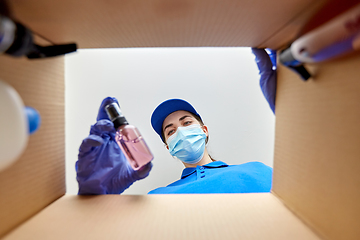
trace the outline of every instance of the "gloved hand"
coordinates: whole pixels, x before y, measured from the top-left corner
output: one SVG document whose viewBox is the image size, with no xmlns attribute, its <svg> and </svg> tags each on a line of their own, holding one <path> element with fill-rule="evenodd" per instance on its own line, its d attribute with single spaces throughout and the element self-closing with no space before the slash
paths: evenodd
<svg viewBox="0 0 360 240">
<path fill-rule="evenodd" d="M 252 51 L 255 56 L 255 60 L 257 64 L 259 70 L 260 78 L 260 83 L 261 89 L 273 112 L 274 114 L 275 112 L 275 106 L 276 88 L 277 84 L 276 63 L 276 53 L 272 53 L 271 58 L 269 56 L 265 50 L 264 49 L 252 48 Z M 275 69 L 273 69 L 273 66 L 275 66 Z"/>
<path fill-rule="evenodd" d="M 116 98 L 106 97 L 103 101 L 100 107 L 96 124 L 91 126 L 90 135 L 84 139 L 79 149 L 78 160 L 76 163 L 77 179 L 79 186 L 79 195 L 98 194 L 120 194 L 134 182 L 148 176 L 152 166 L 151 162 L 136 171 L 132 169 L 125 156 L 118 145 L 115 140 L 115 131 L 113 123 L 109 119 L 105 110 L 105 106 L 113 102 L 117 102 Z"/>
</svg>

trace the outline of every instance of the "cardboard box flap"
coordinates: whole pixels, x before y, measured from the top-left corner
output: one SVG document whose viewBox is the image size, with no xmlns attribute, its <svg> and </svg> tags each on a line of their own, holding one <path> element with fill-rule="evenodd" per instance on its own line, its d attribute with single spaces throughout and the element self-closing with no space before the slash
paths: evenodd
<svg viewBox="0 0 360 240">
<path fill-rule="evenodd" d="M 63 57 L 44 60 L 34 61 L 30 61 L 26 59 L 18 59 L 5 56 L 0 56 L 0 78 L 15 88 L 23 100 L 25 105 L 33 107 L 39 111 L 41 118 L 41 125 L 38 131 L 34 134 L 30 136 L 26 149 L 19 159 L 12 165 L 0 172 L 0 236 L 1 236 L 32 216 L 61 196 L 65 194 L 65 165 L 64 108 L 64 61 Z M 6 112 L 0 114 L 5 116 Z"/>
<path fill-rule="evenodd" d="M 109 1 L 85 0 L 71 1 L 73 0 L 54 1 L 40 0 L 28 1 L 14 0 L 9 2 L 16 17 L 36 32 L 56 43 L 70 42 L 74 41 L 82 48 L 111 48 L 134 47 L 177 47 L 228 46 L 264 46 L 276 49 L 290 41 L 311 16 L 321 7 L 325 0 L 316 1 L 306 0 L 287 1 L 279 0 L 268 1 L 264 0 L 200 0 L 196 1 L 184 0 L 176 0 L 172 1 L 162 0 Z"/>
<path fill-rule="evenodd" d="M 47 206 L 65 193 L 64 172 L 64 103 L 63 58 L 37 61 L 0 57 L 1 76 L 19 91 L 26 104 L 39 109 L 44 124 L 37 134 L 30 138 L 29 146 L 19 161 L 0 175 L 0 237 L 38 212 L 42 211 L 9 234 L 6 239 L 30 238 L 35 239 L 55 239 L 84 238 L 88 239 L 111 238 L 139 239 L 144 238 L 165 239 L 203 238 L 216 239 L 320 239 L 302 221 L 328 239 L 359 239 L 360 231 L 357 225 L 360 221 L 360 174 L 360 130 L 358 126 L 360 117 L 360 85 L 359 77 L 360 53 L 309 67 L 315 78 L 304 84 L 291 70 L 279 66 L 276 106 L 276 137 L 273 194 L 186 195 L 164 196 L 102 196 L 88 197 L 66 196 Z M 304 24 L 326 1 L 297 0 L 293 1 L 275 0 L 175 1 L 153 0 L 118 1 L 49 1 L 43 0 L 27 1 L 15 0 L 9 2 L 17 18 L 36 32 L 57 43 L 77 42 L 80 48 L 141 47 L 256 46 L 279 48 L 291 40 Z M 276 196 L 286 204 L 287 209 Z"/>
<path fill-rule="evenodd" d="M 282 199 L 286 205 L 303 219 L 329 239 L 359 239 L 360 235 L 360 173 L 360 83 L 359 78 L 360 52 L 335 60 L 307 66 L 314 77 L 307 82 L 303 82 L 295 73 L 286 68 L 279 66 L 278 73 L 278 83 L 276 103 L 276 130 L 273 187 L 274 193 Z"/>
<path fill-rule="evenodd" d="M 301 240 L 305 239 L 310 240 L 320 239 L 282 204 L 276 197 L 269 193 L 260 194 L 176 195 L 121 196 L 115 195 L 92 196 L 88 197 L 68 196 L 63 197 L 8 235 L 3 239 L 89 239 L 175 239 L 246 239 Z"/>
</svg>

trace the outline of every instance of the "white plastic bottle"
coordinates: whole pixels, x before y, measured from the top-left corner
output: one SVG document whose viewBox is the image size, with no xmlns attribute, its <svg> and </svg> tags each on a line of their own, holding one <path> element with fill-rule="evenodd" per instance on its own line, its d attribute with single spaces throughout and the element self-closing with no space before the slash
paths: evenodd
<svg viewBox="0 0 360 240">
<path fill-rule="evenodd" d="M 4 169 L 10 165 L 19 158 L 25 149 L 27 144 L 29 132 L 28 127 L 28 123 L 26 115 L 24 109 L 24 104 L 21 98 L 14 88 L 4 82 L 0 80 L 0 154 L 0 171 Z"/>
<path fill-rule="evenodd" d="M 29 135 L 37 131 L 40 125 L 41 121 L 38 111 L 33 108 L 25 106 L 17 91 L 8 84 L 0 80 L 0 171 L 6 168 L 16 161 L 21 156 L 27 145 Z"/>
</svg>

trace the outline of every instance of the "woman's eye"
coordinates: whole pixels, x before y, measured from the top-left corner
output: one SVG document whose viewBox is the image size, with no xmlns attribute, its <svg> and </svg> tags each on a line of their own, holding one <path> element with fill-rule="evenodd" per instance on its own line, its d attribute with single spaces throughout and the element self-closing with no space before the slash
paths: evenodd
<svg viewBox="0 0 360 240">
<path fill-rule="evenodd" d="M 173 134 L 174 132 L 174 130 L 170 130 L 167 135 L 169 136 Z"/>
<path fill-rule="evenodd" d="M 193 122 L 190 121 L 187 121 L 183 124 L 185 125 L 189 125 Z"/>
</svg>

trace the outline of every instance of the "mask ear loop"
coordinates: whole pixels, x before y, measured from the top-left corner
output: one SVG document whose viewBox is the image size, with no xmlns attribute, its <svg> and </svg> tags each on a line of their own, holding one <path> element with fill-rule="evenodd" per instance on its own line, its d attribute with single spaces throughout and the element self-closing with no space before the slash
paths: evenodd
<svg viewBox="0 0 360 240">
<path fill-rule="evenodd" d="M 205 140 L 205 146 L 207 146 L 209 141 L 209 132 L 208 135 Z M 203 128 L 205 125 L 207 127 L 205 124 L 201 126 L 200 126 L 203 131 L 205 130 Z M 204 133 L 205 133 L 206 132 L 204 132 Z"/>
<path fill-rule="evenodd" d="M 208 131 L 208 135 L 205 141 L 205 144 L 206 148 L 207 148 L 209 140 L 210 134 L 209 136 L 209 132 Z M 213 159 L 209 153 L 208 154 L 212 161 L 218 161 L 214 159 Z M 207 127 L 205 124 L 201 126 L 202 130 L 204 125 L 205 126 Z"/>
</svg>

